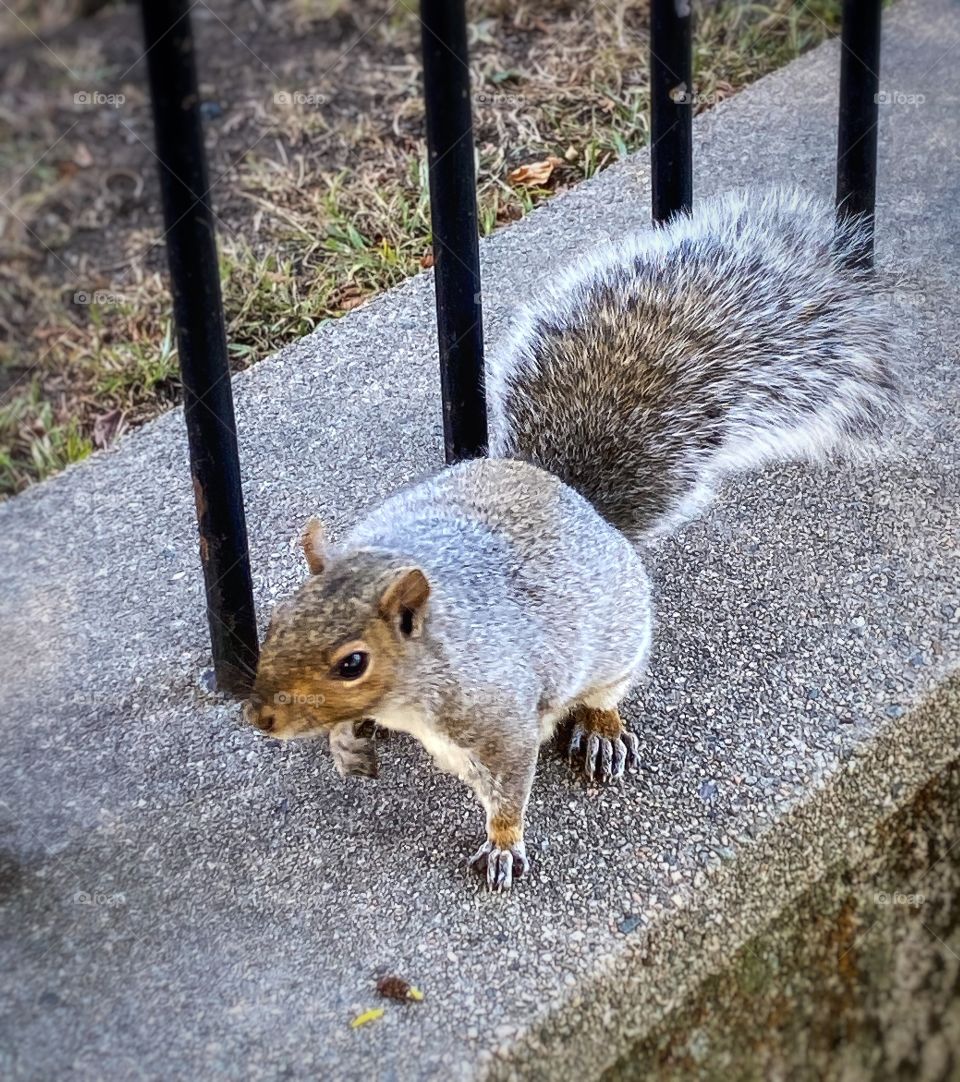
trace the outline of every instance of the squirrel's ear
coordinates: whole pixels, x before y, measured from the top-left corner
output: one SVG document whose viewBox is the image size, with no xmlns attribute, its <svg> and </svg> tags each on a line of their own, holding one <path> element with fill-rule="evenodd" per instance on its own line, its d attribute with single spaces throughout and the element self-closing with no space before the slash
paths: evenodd
<svg viewBox="0 0 960 1082">
<path fill-rule="evenodd" d="M 421 629 L 425 606 L 430 592 L 430 586 L 422 571 L 415 567 L 406 567 L 398 570 L 391 579 L 380 598 L 379 609 L 382 616 L 396 624 L 403 635 L 410 637 L 418 634 Z"/>
<path fill-rule="evenodd" d="M 325 555 L 326 533 L 322 523 L 317 517 L 311 517 L 302 531 L 300 542 L 310 574 L 317 575 L 323 571 L 325 564 Z"/>
</svg>

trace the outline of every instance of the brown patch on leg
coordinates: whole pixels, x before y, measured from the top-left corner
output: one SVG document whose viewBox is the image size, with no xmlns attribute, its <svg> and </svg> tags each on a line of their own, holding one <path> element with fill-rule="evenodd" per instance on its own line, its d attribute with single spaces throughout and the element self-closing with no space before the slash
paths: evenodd
<svg viewBox="0 0 960 1082">
<path fill-rule="evenodd" d="M 616 709 L 604 710 L 581 706 L 577 706 L 572 712 L 571 719 L 573 723 L 579 725 L 588 733 L 595 733 L 599 736 L 608 740 L 615 741 L 623 734 L 625 728 Z"/>
<path fill-rule="evenodd" d="M 522 817 L 518 813 L 511 811 L 502 811 L 491 818 L 488 828 L 488 839 L 497 849 L 508 850 L 516 846 L 522 841 Z"/>
</svg>

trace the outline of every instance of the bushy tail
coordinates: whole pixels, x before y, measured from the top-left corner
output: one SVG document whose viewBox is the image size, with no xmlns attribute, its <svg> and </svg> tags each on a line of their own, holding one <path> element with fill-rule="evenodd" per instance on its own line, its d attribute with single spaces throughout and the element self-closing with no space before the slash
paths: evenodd
<svg viewBox="0 0 960 1082">
<path fill-rule="evenodd" d="M 559 476 L 591 501 L 601 514 L 636 541 L 670 529 L 699 511 L 724 475 L 775 460 L 821 457 L 829 451 L 873 444 L 905 412 L 895 369 L 897 333 L 893 314 L 877 296 L 869 272 L 848 269 L 845 261 L 863 240 L 860 224 L 836 228 L 832 208 L 793 190 L 736 193 L 702 203 L 691 215 L 627 239 L 572 268 L 522 312 L 490 361 L 491 454 L 529 460 Z"/>
</svg>

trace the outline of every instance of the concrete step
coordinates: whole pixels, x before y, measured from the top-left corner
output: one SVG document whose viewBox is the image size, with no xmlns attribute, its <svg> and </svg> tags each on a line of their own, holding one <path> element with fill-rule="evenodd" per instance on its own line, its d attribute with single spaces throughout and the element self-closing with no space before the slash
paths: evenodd
<svg viewBox="0 0 960 1082">
<path fill-rule="evenodd" d="M 0 992 L 0 1075 L 19 1078 L 575 1078 L 653 1062 L 683 1010 L 814 885 L 867 861 L 887 816 L 904 816 L 958 755 L 960 638 L 958 210 L 958 26 L 949 0 L 907 0 L 887 13 L 882 84 L 893 100 L 881 109 L 878 250 L 880 276 L 897 276 L 895 302 L 913 336 L 923 424 L 889 459 L 871 466 L 778 470 L 731 485 L 708 517 L 653 552 L 659 628 L 651 679 L 625 712 L 641 741 L 642 772 L 621 790 L 590 790 L 545 752 L 528 819 L 534 874 L 510 896 L 489 897 L 461 863 L 477 843 L 480 819 L 470 795 L 403 738 L 388 742 L 376 783 L 341 782 L 321 746 L 273 746 L 241 726 L 237 708 L 204 690 L 207 638 L 182 416 L 175 410 L 92 460 L 0 507 L 0 590 L 4 626 Z M 427 273 L 297 343 L 234 380 L 258 603 L 263 614 L 302 577 L 293 539 L 309 513 L 320 513 L 336 532 L 374 501 L 442 462 L 432 283 Z M 798 182 L 830 198 L 834 177 L 838 43 L 829 43 L 695 121 L 697 197 L 749 183 Z M 565 262 L 649 219 L 648 157 L 638 154 L 482 243 L 488 339 L 496 337 L 510 304 Z M 868 910 L 854 908 L 837 934 L 852 1001 L 871 939 Z M 380 1002 L 373 988 L 380 972 L 400 973 L 426 993 L 419 1005 Z M 353 1030 L 354 1016 L 382 1004 L 384 1018 Z M 947 951 L 960 946 L 942 926 Z"/>
</svg>

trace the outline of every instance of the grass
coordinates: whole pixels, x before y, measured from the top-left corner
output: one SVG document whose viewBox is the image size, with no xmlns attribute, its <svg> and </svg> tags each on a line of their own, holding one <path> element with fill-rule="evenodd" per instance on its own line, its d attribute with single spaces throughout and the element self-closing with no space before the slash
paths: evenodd
<svg viewBox="0 0 960 1082">
<path fill-rule="evenodd" d="M 272 24 L 291 47 L 290 70 L 272 61 L 293 86 L 311 87 L 314 76 L 297 67 L 298 34 L 324 33 L 330 19 L 353 39 L 368 31 L 329 81 L 330 108 L 297 108 L 274 101 L 274 80 L 248 62 L 246 69 L 265 81 L 239 90 L 229 116 L 268 132 L 230 175 L 226 205 L 218 206 L 220 259 L 230 356 L 236 368 L 245 367 L 328 319 L 337 317 L 431 263 L 428 187 L 421 143 L 422 112 L 417 85 L 418 24 L 408 0 L 378 22 L 350 25 L 354 6 L 335 0 L 287 0 L 284 19 Z M 0 499 L 90 453 L 98 420 L 119 410 L 126 428 L 167 409 L 179 396 L 177 361 L 161 250 L 141 192 L 104 226 L 103 238 L 115 262 L 107 266 L 88 237 L 50 213 L 57 200 L 68 203 L 86 171 L 45 159 L 8 201 L 11 219 L 0 223 L 0 254 L 11 269 L 0 272 L 0 309 L 14 314 L 0 359 L 9 374 L 0 404 Z M 484 234 L 522 217 L 540 203 L 646 145 L 648 138 L 647 0 L 618 0 L 584 15 L 582 6 L 562 0 L 477 0 L 470 6 L 480 226 Z M 839 0 L 812 0 L 807 5 L 722 4 L 699 14 L 694 67 L 699 112 L 839 31 Z M 42 150 L 29 131 L 16 131 L 0 162 L 0 178 L 19 175 Z M 64 305 L 72 266 L 85 267 L 82 277 L 111 287 L 105 303 Z M 510 179 L 518 166 L 549 159 L 556 163 L 548 179 L 533 187 Z M 111 70 L 111 60 L 81 42 L 70 56 L 86 56 L 91 69 Z M 37 236 L 57 255 L 39 262 Z M 41 3 L 22 8 L 43 26 Z M 148 159 L 126 171 L 150 173 L 156 165 Z M 62 23 L 66 0 L 49 5 Z M 95 159 L 94 133 L 83 138 Z M 100 202 L 113 214 L 110 192 Z"/>
<path fill-rule="evenodd" d="M 8 492 L 19 491 L 33 479 L 47 476 L 62 469 L 68 464 L 82 460 L 93 450 L 92 440 L 81 431 L 78 419 L 57 410 L 52 402 L 44 397 L 38 381 L 32 381 L 27 389 L 13 397 L 0 407 L 0 490 Z"/>
</svg>

